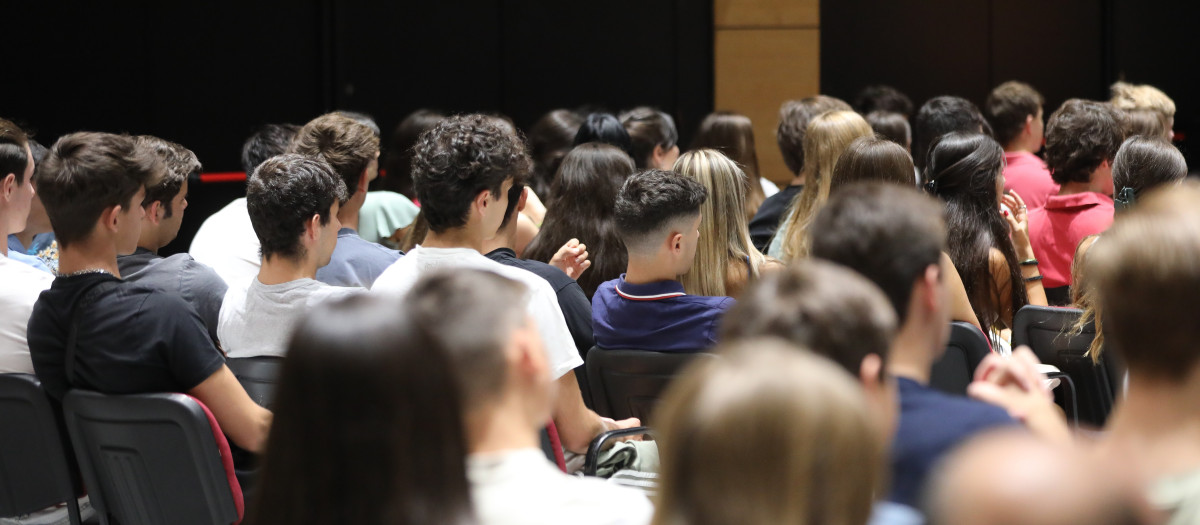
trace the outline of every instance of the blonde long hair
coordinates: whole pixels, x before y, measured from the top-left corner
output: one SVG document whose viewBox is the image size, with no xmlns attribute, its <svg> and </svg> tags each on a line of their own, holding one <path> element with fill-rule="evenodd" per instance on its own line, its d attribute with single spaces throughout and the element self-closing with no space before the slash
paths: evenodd
<svg viewBox="0 0 1200 525">
<path fill-rule="evenodd" d="M 839 156 L 856 138 L 874 135 L 870 126 L 860 115 L 852 111 L 831 111 L 812 119 L 806 130 L 803 144 L 805 161 L 804 172 L 806 177 L 804 188 L 791 204 L 786 227 L 787 235 L 782 244 L 782 259 L 788 261 L 807 256 L 809 248 L 808 226 L 829 197 L 830 181 Z"/>
<path fill-rule="evenodd" d="M 748 261 L 748 280 L 755 280 L 759 274 L 759 267 L 766 262 L 766 257 L 752 245 L 744 212 L 745 197 L 750 188 L 748 178 L 735 162 L 715 149 L 701 149 L 686 153 L 677 160 L 674 166 L 675 171 L 698 181 L 706 187 L 709 196 L 701 207 L 702 217 L 697 252 L 691 269 L 680 277 L 686 293 L 694 295 L 727 296 L 726 278 L 731 261 Z"/>
<path fill-rule="evenodd" d="M 725 345 L 718 350 L 721 358 L 698 360 L 668 388 L 658 412 L 661 481 L 652 525 L 864 525 L 870 516 L 873 496 L 884 478 L 884 442 L 870 415 L 861 387 L 849 374 L 829 360 L 778 339 L 756 339 Z"/>
</svg>

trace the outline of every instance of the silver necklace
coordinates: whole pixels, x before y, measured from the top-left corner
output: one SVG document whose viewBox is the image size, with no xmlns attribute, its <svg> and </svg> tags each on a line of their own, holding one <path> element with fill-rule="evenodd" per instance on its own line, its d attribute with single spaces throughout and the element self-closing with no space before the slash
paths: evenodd
<svg viewBox="0 0 1200 525">
<path fill-rule="evenodd" d="M 110 272 L 104 269 L 96 268 L 89 269 L 85 269 L 69 273 L 63 274 L 62 273 L 58 274 L 58 277 L 66 278 L 79 276 L 91 274 L 111 274 Z"/>
</svg>

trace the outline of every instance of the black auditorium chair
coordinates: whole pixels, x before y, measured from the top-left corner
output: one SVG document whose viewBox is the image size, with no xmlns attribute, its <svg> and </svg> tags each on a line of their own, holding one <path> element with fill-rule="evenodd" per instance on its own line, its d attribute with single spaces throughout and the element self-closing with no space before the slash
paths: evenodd
<svg viewBox="0 0 1200 525">
<path fill-rule="evenodd" d="M 284 357 L 274 356 L 260 356 L 258 357 L 234 358 L 227 359 L 227 365 L 251 398 L 258 404 L 266 408 L 271 408 L 273 402 L 275 389 L 282 369 Z"/>
<path fill-rule="evenodd" d="M 712 354 L 684 352 L 659 352 L 629 349 L 604 349 L 597 347 L 588 352 L 586 366 L 595 411 L 601 415 L 618 420 L 634 417 L 639 418 L 643 425 L 650 425 L 654 406 L 670 381 L 678 374 L 681 368 L 695 358 L 712 358 Z"/>
<path fill-rule="evenodd" d="M 1056 389 L 1056 400 L 1071 417 L 1074 409 L 1079 422 L 1096 427 L 1103 427 L 1112 409 L 1119 379 L 1108 352 L 1103 352 L 1099 363 L 1093 362 L 1088 350 L 1095 336 L 1095 323 L 1089 323 L 1078 334 L 1072 329 L 1083 313 L 1080 309 L 1037 306 L 1029 305 L 1019 310 L 1014 319 L 1013 346 L 1028 345 L 1043 363 L 1053 365 L 1069 377 L 1078 399 L 1072 400 L 1060 389 Z"/>
<path fill-rule="evenodd" d="M 968 385 L 972 382 L 976 368 L 991 351 L 990 345 L 982 331 L 973 325 L 963 322 L 951 322 L 949 342 L 942 357 L 933 364 L 930 377 L 930 385 L 944 392 L 959 395 L 966 395 Z"/>
<path fill-rule="evenodd" d="M 81 486 L 65 431 L 61 429 L 57 413 L 36 377 L 28 374 L 0 374 L 0 517 L 15 517 L 65 503 L 71 525 L 80 525 L 81 519 L 77 498 L 82 495 Z"/>
<path fill-rule="evenodd" d="M 72 390 L 64 398 L 64 413 L 69 433 L 94 508 L 104 525 L 112 520 L 123 525 L 200 525 L 231 524 L 241 520 L 244 512 L 243 495 L 234 473 L 228 445 L 211 413 L 198 400 L 183 394 L 171 393 L 111 396 L 88 391 Z"/>
</svg>

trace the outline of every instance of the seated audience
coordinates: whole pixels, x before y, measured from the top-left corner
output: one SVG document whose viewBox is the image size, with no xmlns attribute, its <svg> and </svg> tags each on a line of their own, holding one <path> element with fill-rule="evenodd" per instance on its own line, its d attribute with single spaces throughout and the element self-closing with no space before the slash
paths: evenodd
<svg viewBox="0 0 1200 525">
<path fill-rule="evenodd" d="M 1034 88 L 1022 82 L 1010 81 L 997 86 L 989 95 L 985 104 L 985 110 L 996 139 L 1004 149 L 1004 190 L 1019 193 L 1030 209 L 1042 208 L 1049 197 L 1058 193 L 1060 189 L 1051 176 L 1043 160 L 1035 155 L 1044 145 L 1043 97 Z"/>
<path fill-rule="evenodd" d="M 247 188 L 247 207 L 254 230 L 260 242 L 263 260 L 258 276 L 246 283 L 230 285 L 220 310 L 218 337 L 228 357 L 282 356 L 286 354 L 288 337 L 304 314 L 319 303 L 354 293 L 357 289 L 333 286 L 314 280 L 318 269 L 328 263 L 338 241 L 340 201 L 345 200 L 346 187 L 330 165 L 321 159 L 294 154 L 286 154 L 266 160 L 256 169 Z"/>
<path fill-rule="evenodd" d="M 598 143 L 588 143 L 577 146 L 568 153 L 561 163 L 551 191 L 557 197 L 548 211 L 537 236 L 530 243 L 523 254 L 525 258 L 548 263 L 562 246 L 577 238 L 588 247 L 592 257 L 590 271 L 574 277 L 590 301 L 601 283 L 616 278 L 625 270 L 628 261 L 625 248 L 615 224 L 614 211 L 617 195 L 623 183 L 635 171 L 632 159 L 615 146 Z"/>
<path fill-rule="evenodd" d="M 786 166 L 793 176 L 788 186 L 766 199 L 748 225 L 755 248 L 765 253 L 794 198 L 801 193 L 806 181 L 807 173 L 805 169 L 804 137 L 808 124 L 813 119 L 824 112 L 850 110 L 850 106 L 840 99 L 821 95 L 797 101 L 787 101 L 781 107 L 776 138 Z"/>
<path fill-rule="evenodd" d="M 736 163 L 746 175 L 749 185 L 745 200 L 746 221 L 750 221 L 756 214 L 765 199 L 779 192 L 779 188 L 772 182 L 761 176 L 759 168 L 752 123 L 750 119 L 744 115 L 731 112 L 719 111 L 707 115 L 700 125 L 691 143 L 691 150 L 708 148 L 717 150 Z"/>
<path fill-rule="evenodd" d="M 195 234 L 188 252 L 197 261 L 214 269 L 228 285 L 243 285 L 258 274 L 261 264 L 260 247 L 247 211 L 245 198 L 238 198 L 205 219 Z M 292 139 L 300 128 L 291 124 L 270 124 L 262 127 L 247 139 L 242 150 L 241 161 L 248 183 L 255 169 L 267 159 L 286 152 Z"/>
<path fill-rule="evenodd" d="M 40 199 L 35 192 L 31 202 L 25 228 L 21 231 L 8 234 L 8 256 L 11 260 L 29 265 L 44 272 L 53 274 L 57 267 L 57 246 L 51 224 Z M 30 150 L 35 169 L 43 160 L 47 152 L 46 148 L 35 140 L 27 136 L 27 144 Z"/>
<path fill-rule="evenodd" d="M 448 352 L 395 301 L 360 295 L 318 307 L 304 315 L 291 336 L 274 400 L 275 417 L 260 474 L 261 481 L 246 522 L 255 525 L 291 525 L 343 523 L 415 525 L 433 523 L 458 524 L 475 522 L 465 467 L 467 437 L 464 429 L 462 396 Z"/>
<path fill-rule="evenodd" d="M 579 254 L 564 258 L 565 270 L 543 262 L 518 258 L 512 247 L 517 233 L 517 221 L 529 193 L 523 184 L 514 183 L 508 194 L 508 201 L 505 216 L 494 238 L 484 241 L 484 251 L 487 258 L 506 266 L 522 269 L 541 277 L 550 284 L 555 293 L 569 331 L 581 358 L 594 346 L 591 321 L 591 303 L 575 279 L 589 268 L 591 263 L 587 258 L 586 246 L 576 242 L 574 247 L 579 250 Z M 582 373 L 583 367 L 578 367 L 577 371 Z"/>
<path fill-rule="evenodd" d="M 906 120 L 913 115 L 913 104 L 910 98 L 902 92 L 891 86 L 885 85 L 872 85 L 864 88 L 855 96 L 853 109 L 864 116 L 877 111 L 882 111 L 902 115 Z"/>
<path fill-rule="evenodd" d="M 1174 120 L 1176 109 L 1174 101 L 1159 89 L 1149 85 L 1134 85 L 1123 82 L 1115 82 L 1110 89 L 1111 95 L 1110 104 L 1126 116 L 1126 136 L 1144 135 L 1156 138 L 1161 137 L 1169 142 L 1174 139 Z"/>
<path fill-rule="evenodd" d="M 538 430 L 549 418 L 554 407 L 553 362 L 548 361 L 537 320 L 513 305 L 514 301 L 529 301 L 529 287 L 493 272 L 461 267 L 453 272 L 430 272 L 416 280 L 399 315 L 409 318 L 431 340 L 432 346 L 446 351 L 463 394 L 463 413 L 468 445 L 467 472 L 478 521 L 483 525 L 592 524 L 647 524 L 653 509 L 646 497 L 636 491 L 595 480 L 568 476 L 557 469 L 538 448 Z M 423 195 L 421 171 L 417 168 L 417 191 Z M 440 395 L 430 389 L 425 395 Z"/>
<path fill-rule="evenodd" d="M 751 340 L 721 346 L 721 359 L 698 360 L 669 386 L 658 412 L 661 464 L 661 481 L 653 524 L 658 525 L 690 524 L 749 525 L 806 524 L 865 525 L 871 513 L 871 502 L 884 477 L 884 447 L 863 395 L 850 376 L 828 360 L 779 340 Z"/>
<path fill-rule="evenodd" d="M 545 114 L 532 125 L 526 138 L 533 165 L 530 187 L 547 205 L 551 205 L 555 197 L 552 190 L 559 168 L 567 154 L 571 151 L 574 139 L 583 121 L 583 117 L 578 112 L 566 109 L 556 109 Z"/>
<path fill-rule="evenodd" d="M 931 366 L 945 349 L 949 332 L 949 301 L 946 293 L 944 274 L 949 270 L 940 264 L 946 245 L 946 228 L 939 205 L 914 190 L 880 184 L 855 186 L 833 196 L 813 223 L 812 256 L 847 266 L 876 283 L 889 299 L 899 321 L 899 330 L 891 346 L 889 367 L 899 383 L 900 417 L 891 449 L 892 484 L 888 500 L 915 508 L 930 469 L 944 454 L 971 436 L 989 429 L 1015 424 L 1014 413 L 1034 431 L 1055 439 L 1066 439 L 1066 424 L 1046 393 L 1040 390 L 1011 393 L 1011 384 L 982 389 L 982 395 L 1005 408 L 943 393 L 928 386 Z M 1016 354 L 1020 359 L 1037 361 L 1027 350 Z M 991 372 L 993 365 L 979 367 L 976 378 L 987 378 L 978 372 Z M 1024 382 L 1026 388 L 1039 388 L 1038 381 Z"/>
<path fill-rule="evenodd" d="M 619 278 L 601 284 L 592 299 L 594 337 L 598 347 L 608 349 L 632 349 L 668 352 L 692 352 L 706 350 L 715 345 L 719 318 L 734 302 L 728 297 L 688 295 L 678 277 L 687 273 L 692 268 L 700 236 L 701 208 L 708 196 L 705 187 L 695 180 L 671 171 L 649 170 L 632 175 L 622 187 L 615 206 L 616 223 L 629 257 L 627 269 Z"/>
<path fill-rule="evenodd" d="M 1041 270 L 1048 300 L 1053 305 L 1067 304 L 1069 294 L 1071 261 L 1076 248 L 1083 238 L 1106 230 L 1113 220 L 1113 199 L 1112 162 L 1123 140 L 1119 117 L 1111 107 L 1101 103 L 1072 99 L 1064 103 L 1050 118 L 1047 127 L 1046 160 L 1055 181 L 1061 188 L 1058 194 L 1050 197 L 1043 208 L 1030 211 L 1028 219 L 1030 240 Z"/>
<path fill-rule="evenodd" d="M 328 263 L 317 270 L 316 280 L 334 286 L 369 288 L 376 278 L 403 254 L 361 238 L 357 233 L 359 214 L 367 195 L 368 183 L 376 177 L 378 170 L 379 140 L 369 127 L 339 113 L 330 113 L 317 118 L 307 124 L 298 132 L 290 146 L 289 152 L 320 159 L 328 163 L 344 186 L 346 193 L 339 203 L 337 218 L 342 227 L 337 232 L 337 245 Z"/>
<path fill-rule="evenodd" d="M 700 236 L 695 260 L 690 269 L 679 277 L 685 292 L 693 295 L 738 297 L 745 286 L 767 272 L 780 269 L 783 265 L 777 260 L 765 256 L 752 246 L 744 214 L 740 213 L 744 208 L 745 195 L 751 184 L 737 164 L 716 150 L 701 149 L 688 152 L 678 160 L 674 168 L 679 174 L 692 178 L 704 185 L 708 195 L 701 208 Z"/>
<path fill-rule="evenodd" d="M 530 160 L 521 141 L 514 133 L 497 125 L 494 118 L 481 115 L 466 115 L 448 118 L 423 135 L 414 150 L 413 177 L 429 230 L 423 244 L 415 248 L 385 271 L 372 288 L 374 292 L 400 294 L 409 291 L 421 276 L 438 270 L 477 269 L 489 271 L 524 284 L 530 293 L 509 297 L 508 309 L 526 312 L 533 321 L 543 341 L 551 378 L 558 383 L 558 394 L 554 400 L 554 420 L 565 448 L 582 454 L 595 436 L 613 426 L 632 427 L 640 423 L 635 419 L 614 422 L 602 419 L 584 405 L 573 369 L 583 364 L 566 324 L 555 293 L 547 281 L 528 271 L 503 265 L 481 255 L 486 240 L 495 236 L 507 212 L 509 190 L 515 184 L 522 184 L 529 171 Z M 448 310 L 440 313 L 458 323 L 459 317 Z M 524 308 L 513 308 L 523 302 Z M 470 326 L 469 322 L 457 326 Z"/>
<path fill-rule="evenodd" d="M 1046 305 L 1037 262 L 1029 241 L 1026 207 L 1017 192 L 1004 193 L 1004 152 L 997 142 L 982 134 L 953 132 L 941 136 L 932 143 L 926 170 L 926 190 L 944 203 L 948 235 L 948 253 L 962 281 L 975 315 L 990 338 L 994 349 L 1006 349 L 1008 337 L 1000 333 L 1012 329 L 1014 313 L 1027 304 Z"/>
<path fill-rule="evenodd" d="M 973 439 L 949 456 L 936 471 L 926 500 L 931 522 L 940 525 L 1068 525 L 1085 523 L 1096 525 L 1146 525 L 1159 522 L 1129 479 L 1131 472 L 1109 460 L 1099 461 L 1080 450 L 1049 443 L 1022 432 L 998 432 Z"/>
<path fill-rule="evenodd" d="M 786 261 L 806 257 L 809 249 L 808 230 L 811 221 L 829 196 L 831 178 L 839 158 L 849 144 L 858 138 L 873 136 L 871 128 L 861 116 L 851 111 L 831 111 L 815 117 L 808 126 L 804 138 L 806 186 L 793 200 L 784 219 L 771 243 L 768 254 Z"/>
<path fill-rule="evenodd" d="M 1200 384 L 1200 355 L 1195 351 L 1198 334 L 1194 317 L 1197 288 L 1200 284 L 1200 210 L 1200 184 L 1186 183 L 1178 187 L 1155 190 L 1122 216 L 1089 252 L 1089 277 L 1095 281 L 1104 322 L 1106 342 L 1128 369 L 1126 394 L 1109 419 L 1101 449 L 1108 457 L 1119 458 L 1131 466 L 1154 506 L 1171 514 L 1170 525 L 1200 522 L 1200 417 L 1195 400 Z"/>
<path fill-rule="evenodd" d="M 913 141 L 911 149 L 915 166 L 923 175 L 930 146 L 937 137 L 950 132 L 959 131 L 992 135 L 993 131 L 976 106 L 971 102 L 960 97 L 950 96 L 941 96 L 930 99 L 922 106 L 914 118 L 912 129 Z"/>
<path fill-rule="evenodd" d="M 73 133 L 58 139 L 34 178 L 60 245 L 60 272 L 49 290 L 42 292 L 28 323 L 29 345 L 36 374 L 49 395 L 60 401 L 68 389 L 79 388 L 113 394 L 160 392 L 184 392 L 200 400 L 209 408 L 225 433 L 242 449 L 257 451 L 263 446 L 272 414 L 254 403 L 234 377 L 195 310 L 183 298 L 121 279 L 116 256 L 135 251 L 145 210 L 141 205 L 147 188 L 156 186 L 165 168 L 153 152 L 139 148 L 131 137 L 99 133 Z"/>
<path fill-rule="evenodd" d="M 879 111 L 868 112 L 864 117 L 875 133 L 905 148 L 906 151 L 911 151 L 912 139 L 911 127 L 906 117 L 899 113 Z"/>
<path fill-rule="evenodd" d="M 598 142 L 615 146 L 622 150 L 632 159 L 636 159 L 632 139 L 620 120 L 614 115 L 607 113 L 591 113 L 585 119 L 574 138 L 573 145 L 577 146 L 591 142 Z"/>
<path fill-rule="evenodd" d="M 397 192 L 377 190 L 369 190 L 366 195 L 355 219 L 358 221 L 357 234 L 368 242 L 377 243 L 394 235 L 397 230 L 408 226 L 419 212 L 419 208 L 411 201 L 409 197 Z M 363 113 L 340 110 L 336 114 L 349 118 L 370 129 L 378 146 L 381 136 L 380 128 L 371 116 Z M 369 189 L 374 181 L 379 180 L 382 170 L 382 159 L 377 151 L 374 171 L 370 172 Z M 328 163 L 334 161 L 327 159 Z"/>
<path fill-rule="evenodd" d="M 165 257 L 159 256 L 158 251 L 175 239 L 181 226 L 184 212 L 188 205 L 188 178 L 197 177 L 203 168 L 194 153 L 181 145 L 151 136 L 139 136 L 135 138 L 139 147 L 148 149 L 158 156 L 165 168 L 161 179 L 156 184 L 147 187 L 146 195 L 141 204 L 145 211 L 137 248 L 132 254 L 118 256 L 117 263 L 123 279 L 181 297 L 189 303 L 200 316 L 214 341 L 218 341 L 217 330 L 220 309 L 228 286 L 213 269 L 197 262 L 187 252 Z"/>
<path fill-rule="evenodd" d="M 42 292 L 50 287 L 54 278 L 51 274 L 10 258 L 15 252 L 6 244 L 0 246 L 0 304 L 0 373 L 34 373 L 27 338 L 27 325 L 35 303 Z M 33 183 L 34 159 L 28 144 L 28 138 L 23 130 L 8 120 L 0 119 L 0 234 L 7 236 L 25 229 L 35 191 Z"/>
<path fill-rule="evenodd" d="M 638 169 L 671 169 L 680 154 L 678 143 L 678 132 L 673 119 L 670 115 L 655 108 L 642 106 L 622 113 L 619 117 L 632 142 L 633 152 L 632 156 Z"/>
<path fill-rule="evenodd" d="M 908 152 L 891 141 L 878 136 L 867 136 L 855 139 L 840 156 L 830 179 L 830 196 L 836 194 L 842 190 L 860 183 L 873 182 L 891 183 L 907 187 L 913 187 L 911 175 L 914 171 L 911 157 Z M 949 271 L 955 267 L 947 254 L 943 253 L 941 262 L 948 268 L 946 286 L 951 298 L 951 319 L 980 326 L 957 270 Z"/>
</svg>

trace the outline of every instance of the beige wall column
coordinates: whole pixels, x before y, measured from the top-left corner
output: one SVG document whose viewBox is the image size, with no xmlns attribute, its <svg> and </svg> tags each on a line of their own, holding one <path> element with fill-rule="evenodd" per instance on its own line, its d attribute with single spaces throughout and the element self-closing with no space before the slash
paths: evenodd
<svg viewBox="0 0 1200 525">
<path fill-rule="evenodd" d="M 815 95 L 819 93 L 819 0 L 714 0 L 714 55 L 715 109 L 733 111 L 747 115 L 753 122 L 761 175 L 783 186 L 792 176 L 784 164 L 775 139 L 780 104 L 789 99 L 797 99 Z"/>
</svg>

